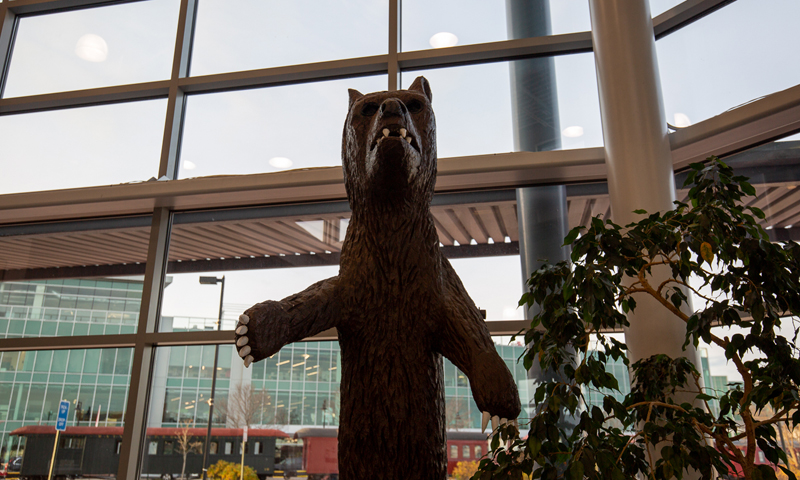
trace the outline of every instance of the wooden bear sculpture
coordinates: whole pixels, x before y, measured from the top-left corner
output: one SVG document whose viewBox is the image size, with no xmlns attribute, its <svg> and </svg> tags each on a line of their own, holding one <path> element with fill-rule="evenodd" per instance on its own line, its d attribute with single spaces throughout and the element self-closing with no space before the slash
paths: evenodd
<svg viewBox="0 0 800 480">
<path fill-rule="evenodd" d="M 435 126 L 429 83 L 421 76 L 406 90 L 366 94 L 350 90 L 349 112 L 344 127 L 342 153 L 345 184 L 352 214 L 341 252 L 339 275 L 316 283 L 305 290 L 280 301 L 268 301 L 255 305 L 242 314 L 236 330 L 236 346 L 246 366 L 276 353 L 283 346 L 333 327 L 337 328 L 342 357 L 339 445 L 340 480 L 444 480 L 447 472 L 442 354 L 469 377 L 474 399 L 486 419 L 493 415 L 506 421 L 518 417 L 521 405 L 513 377 L 497 353 L 484 321 L 447 259 L 440 253 L 438 237 L 429 208 L 433 196 L 437 165 Z"/>
</svg>

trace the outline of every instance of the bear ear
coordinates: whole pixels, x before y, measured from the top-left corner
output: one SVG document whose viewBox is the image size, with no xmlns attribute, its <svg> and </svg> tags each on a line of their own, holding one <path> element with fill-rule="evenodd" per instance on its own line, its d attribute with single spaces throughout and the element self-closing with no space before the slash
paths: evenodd
<svg viewBox="0 0 800 480">
<path fill-rule="evenodd" d="M 364 96 L 358 91 L 354 89 L 348 89 L 349 97 L 349 105 L 348 109 L 352 108 L 353 104 L 360 98 Z"/>
<path fill-rule="evenodd" d="M 432 102 L 432 94 L 429 82 L 427 80 L 424 76 L 418 76 L 411 85 L 408 90 L 414 90 L 419 91 L 425 94 L 429 101 Z"/>
</svg>

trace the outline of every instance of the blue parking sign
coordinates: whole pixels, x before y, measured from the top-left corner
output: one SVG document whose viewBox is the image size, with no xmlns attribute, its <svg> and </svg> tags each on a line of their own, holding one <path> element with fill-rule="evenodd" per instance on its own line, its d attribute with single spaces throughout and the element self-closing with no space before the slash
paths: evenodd
<svg viewBox="0 0 800 480">
<path fill-rule="evenodd" d="M 56 426 L 56 430 L 61 431 L 65 431 L 66 427 L 69 410 L 70 403 L 65 400 L 60 402 Z"/>
</svg>

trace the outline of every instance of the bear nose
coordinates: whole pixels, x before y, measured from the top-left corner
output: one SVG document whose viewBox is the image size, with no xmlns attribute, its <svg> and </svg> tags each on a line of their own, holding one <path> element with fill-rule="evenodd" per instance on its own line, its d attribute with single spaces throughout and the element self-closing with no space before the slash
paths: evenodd
<svg viewBox="0 0 800 480">
<path fill-rule="evenodd" d="M 404 104 L 400 101 L 394 98 L 390 98 L 383 101 L 380 107 L 380 111 L 382 116 L 402 116 L 408 112 Z"/>
</svg>

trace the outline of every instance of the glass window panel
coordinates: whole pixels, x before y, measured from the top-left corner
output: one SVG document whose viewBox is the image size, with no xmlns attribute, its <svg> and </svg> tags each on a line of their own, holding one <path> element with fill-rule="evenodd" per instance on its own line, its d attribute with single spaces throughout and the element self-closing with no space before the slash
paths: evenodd
<svg viewBox="0 0 800 480">
<path fill-rule="evenodd" d="M 119 427 L 111 432 L 106 430 L 96 436 L 99 442 L 111 441 L 109 451 L 121 439 L 123 432 L 121 420 L 124 413 L 124 405 L 128 387 L 120 387 L 115 393 L 112 403 L 112 413 L 109 412 L 109 398 L 112 387 L 84 381 L 81 385 L 67 383 L 63 375 L 50 375 L 46 381 L 35 381 L 40 375 L 25 375 L 0 376 L 0 416 L 6 421 L 0 422 L 0 437 L 2 441 L 3 459 L 7 461 L 14 445 L 27 445 L 23 453 L 20 449 L 19 455 L 31 462 L 39 462 L 34 459 L 49 458 L 52 451 L 52 433 L 49 440 L 32 441 L 26 428 L 46 426 L 52 429 L 56 422 L 60 401 L 67 400 L 71 406 L 67 418 L 67 426 L 102 427 Z M 83 358 L 85 350 L 65 351 L 5 352 L 0 363 L 0 371 L 8 371 L 8 367 L 12 367 L 33 358 L 35 353 L 37 367 L 41 358 L 65 363 L 68 356 Z M 60 455 L 55 472 L 61 471 L 65 468 L 75 468 L 67 463 L 71 460 Z M 27 470 L 30 475 L 47 475 L 47 462 L 42 462 L 41 471 Z M 65 448 L 76 448 L 73 437 L 66 436 Z M 130 381 L 130 370 L 124 372 L 126 386 Z M 115 349 L 122 353 L 130 354 L 131 349 Z M 89 436 L 96 435 L 90 432 Z"/>
<path fill-rule="evenodd" d="M 738 0 L 660 40 L 656 44 L 667 121 L 680 128 L 704 120 L 747 102 L 800 83 L 800 63 L 786 60 L 786 46 L 800 44 L 800 34 L 794 22 L 800 15 L 800 3 L 790 0 Z"/>
<path fill-rule="evenodd" d="M 403 84 L 406 89 L 419 74 L 425 76 L 430 81 L 437 127 L 437 149 L 439 158 L 515 151 L 514 143 L 510 73 L 510 63 L 493 63 L 480 65 L 409 72 L 403 74 Z M 543 150 L 583 148 L 603 145 L 593 53 L 554 57 L 552 63 L 555 73 L 556 105 L 559 122 L 557 127 L 545 120 L 551 138 L 555 132 L 560 132 Z M 537 90 L 530 95 L 542 95 L 542 98 L 526 96 L 525 108 L 551 101 L 552 92 Z M 523 67 L 525 62 L 541 62 L 547 59 L 514 61 L 517 68 Z M 536 117 L 540 119 L 547 115 L 552 119 L 553 111 L 549 110 Z"/>
<path fill-rule="evenodd" d="M 59 405 L 62 399 L 61 394 L 64 386 L 58 382 L 51 381 L 47 386 L 47 389 L 42 416 L 43 421 L 50 422 L 57 418 Z"/>
<path fill-rule="evenodd" d="M 478 0 L 403 0 L 402 5 L 402 51 L 409 51 L 507 40 L 510 38 L 507 23 L 506 1 L 500 0 L 482 1 Z M 580 0 L 551 0 L 532 3 L 538 19 L 549 14 L 549 25 L 541 25 L 535 36 L 570 33 L 590 30 L 588 2 Z"/>
<path fill-rule="evenodd" d="M 181 155 L 180 178 L 221 174 L 243 174 L 273 172 L 293 168 L 341 165 L 341 134 L 348 107 L 348 88 L 354 88 L 364 93 L 386 89 L 387 81 L 385 76 L 367 77 L 193 96 L 188 99 Z"/>
<path fill-rule="evenodd" d="M 157 175 L 166 113 L 166 99 L 153 100 L 41 112 L 0 116 L 0 129 L 3 141 L 4 174 L 0 178 L 0 194 L 93 186 L 142 181 Z"/>
<path fill-rule="evenodd" d="M 257 0 L 201 0 L 198 7 L 196 32 L 193 46 L 192 75 L 199 75 L 315 62 L 345 58 L 385 54 L 388 48 L 388 3 L 365 0 L 350 0 L 343 2 L 319 2 L 312 0 L 301 0 L 289 2 L 276 2 Z"/>
<path fill-rule="evenodd" d="M 521 265 L 519 255 L 462 259 L 451 259 L 450 262 L 464 285 L 468 293 L 479 309 L 486 310 L 487 314 L 487 321 L 498 320 L 519 320 L 524 318 L 523 310 L 517 306 L 522 293 L 522 280 Z"/>
<path fill-rule="evenodd" d="M 141 288 L 144 277 L 117 277 L 117 289 L 75 288 L 57 276 L 84 269 L 86 275 L 94 278 L 83 280 L 88 286 L 103 281 L 102 275 L 112 274 L 117 270 L 121 276 L 134 270 L 143 275 L 149 236 L 149 219 L 144 218 L 138 226 L 100 230 L 54 231 L 50 233 L 0 235 L 0 276 L 3 272 L 28 270 L 33 279 L 0 282 L 0 309 L 10 310 L 18 320 L 13 320 L 8 330 L 0 329 L 0 337 L 15 336 L 38 336 L 40 331 L 47 335 L 64 335 L 109 334 L 105 324 L 114 323 L 123 312 L 109 310 L 115 306 L 111 299 L 125 298 L 127 290 Z M 54 371 L 63 371 L 68 364 L 71 372 L 80 371 L 81 364 L 76 357 L 67 362 L 65 357 L 54 366 Z M 105 358 L 103 373 L 110 373 L 115 364 L 113 357 Z M 127 369 L 130 362 L 120 358 L 118 368 Z M 59 321 L 46 321 L 41 313 L 46 310 L 49 317 Z M 47 366 L 37 364 L 36 371 L 47 371 Z M 88 309 L 75 310 L 76 305 L 85 305 Z M 25 325 L 24 330 L 16 327 L 15 321 Z M 136 312 L 133 317 L 138 317 L 139 303 L 137 299 Z M 135 330 L 136 321 L 130 327 Z M 52 306 L 45 309 L 44 303 Z"/>
<path fill-rule="evenodd" d="M 54 351 L 53 357 L 53 361 L 51 371 L 54 372 L 65 372 L 67 364 L 69 355 L 69 352 L 64 350 Z"/>
<path fill-rule="evenodd" d="M 78 350 L 70 352 L 70 355 L 67 370 L 68 373 L 79 373 L 82 369 L 85 352 L 84 350 Z"/>
<path fill-rule="evenodd" d="M 212 394 L 211 388 L 197 387 L 197 381 L 186 376 L 189 369 L 181 373 L 183 382 L 171 387 L 172 378 L 166 378 L 171 365 L 180 362 L 197 347 L 157 347 L 152 379 L 148 417 L 148 427 L 163 427 L 172 429 L 165 434 L 161 430 L 158 438 L 151 436 L 149 441 L 172 441 L 175 455 L 182 455 L 180 435 L 188 435 L 192 449 L 187 452 L 187 465 L 200 465 L 205 447 L 205 432 L 208 427 L 209 415 L 209 399 L 213 397 L 212 435 L 209 441 L 218 443 L 231 440 L 229 433 L 216 430 L 222 428 L 238 428 L 246 424 L 251 426 L 250 437 L 254 440 L 262 438 L 256 428 L 275 428 L 273 409 L 272 392 L 258 387 L 251 381 L 247 371 L 241 367 L 241 361 L 229 345 L 219 346 L 219 364 L 230 364 L 234 357 L 238 364 L 233 370 L 232 376 L 228 367 L 227 377 L 223 375 L 223 370 L 217 370 L 216 391 Z M 143 473 L 149 476 L 160 476 L 166 473 L 177 473 L 168 471 L 170 466 L 159 459 L 158 454 L 146 449 L 143 462 Z M 214 355 L 205 355 L 206 348 L 214 352 L 215 346 L 202 346 L 203 352 L 196 355 L 200 364 L 193 364 L 193 370 L 213 371 Z M 211 458 L 211 464 L 216 463 L 219 459 Z M 181 433 L 184 428 L 189 428 L 185 434 Z"/>
<path fill-rule="evenodd" d="M 180 0 L 150 0 L 145 2 L 134 2 L 106 7 L 84 9 L 46 15 L 26 16 L 20 18 L 15 40 L 4 98 L 144 82 L 170 78 Z"/>
<path fill-rule="evenodd" d="M 104 374 L 113 374 L 115 365 L 116 355 L 116 349 L 102 349 L 101 352 L 99 368 L 99 373 Z"/>
<path fill-rule="evenodd" d="M 34 368 L 35 371 L 40 372 L 49 372 L 51 359 L 52 359 L 52 352 L 44 351 L 37 353 Z"/>
<path fill-rule="evenodd" d="M 185 373 L 187 378 L 197 378 L 199 375 L 199 371 L 201 367 L 201 351 L 202 347 L 198 346 L 191 346 L 187 347 L 186 364 L 186 368 Z"/>
<path fill-rule="evenodd" d="M 46 386 L 41 384 L 33 384 L 31 386 L 28 401 L 25 407 L 26 411 L 25 418 L 26 421 L 40 422 L 41 416 Z"/>
</svg>

